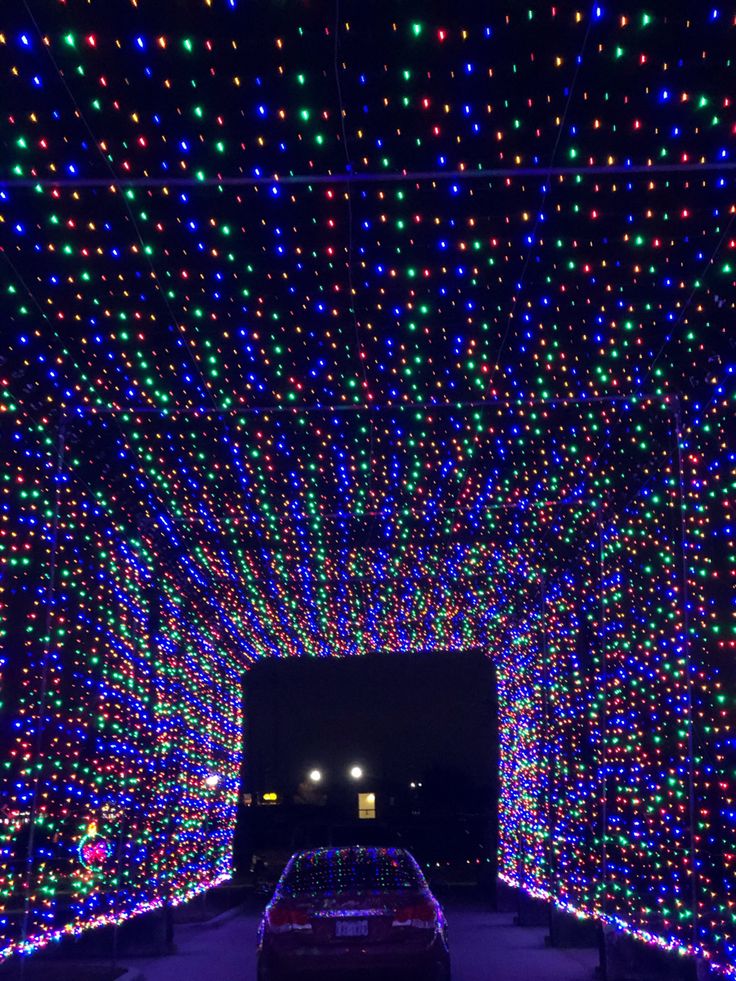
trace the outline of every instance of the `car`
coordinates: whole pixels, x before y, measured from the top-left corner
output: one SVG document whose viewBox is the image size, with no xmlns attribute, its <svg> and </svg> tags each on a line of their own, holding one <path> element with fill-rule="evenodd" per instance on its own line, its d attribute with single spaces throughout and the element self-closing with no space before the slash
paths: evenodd
<svg viewBox="0 0 736 981">
<path fill-rule="evenodd" d="M 443 909 L 431 891 L 417 862 L 406 849 L 391 847 L 352 846 L 301 851 L 291 857 L 264 912 L 258 930 L 258 981 L 286 981 L 312 974 L 325 979 L 373 971 L 386 975 L 395 971 L 402 977 L 414 976 L 425 981 L 449 981 L 451 975 L 446 921 Z"/>
</svg>

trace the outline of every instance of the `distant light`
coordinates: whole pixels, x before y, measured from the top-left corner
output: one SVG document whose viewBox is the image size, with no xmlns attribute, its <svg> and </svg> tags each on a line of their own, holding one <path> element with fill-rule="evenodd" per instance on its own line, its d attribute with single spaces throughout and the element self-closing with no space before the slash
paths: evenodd
<svg viewBox="0 0 736 981">
<path fill-rule="evenodd" d="M 214 789 L 218 787 L 222 779 L 220 775 L 215 773 L 211 773 L 206 776 L 204 780 L 205 786 L 210 789 Z"/>
<path fill-rule="evenodd" d="M 417 786 L 416 782 L 412 781 L 410 784 L 410 788 L 412 789 L 416 789 L 417 787 Z"/>
<path fill-rule="evenodd" d="M 309 774 L 309 780 L 314 783 L 318 783 L 321 782 L 323 776 L 322 772 L 318 769 L 312 769 Z"/>
<path fill-rule="evenodd" d="M 358 765 L 353 765 L 349 772 L 352 779 L 357 780 L 362 779 L 363 775 L 363 771 L 362 767 Z"/>
<path fill-rule="evenodd" d="M 274 792 L 267 792 L 262 795 L 262 800 L 267 803 L 276 803 L 278 800 L 278 794 Z"/>
</svg>

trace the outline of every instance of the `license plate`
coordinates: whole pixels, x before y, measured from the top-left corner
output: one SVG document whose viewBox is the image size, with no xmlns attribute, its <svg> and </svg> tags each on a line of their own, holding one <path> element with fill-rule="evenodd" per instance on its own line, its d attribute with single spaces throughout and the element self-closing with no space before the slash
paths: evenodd
<svg viewBox="0 0 736 981">
<path fill-rule="evenodd" d="M 365 919 L 346 919 L 336 921 L 336 936 L 343 938 L 368 937 L 368 921 Z"/>
</svg>

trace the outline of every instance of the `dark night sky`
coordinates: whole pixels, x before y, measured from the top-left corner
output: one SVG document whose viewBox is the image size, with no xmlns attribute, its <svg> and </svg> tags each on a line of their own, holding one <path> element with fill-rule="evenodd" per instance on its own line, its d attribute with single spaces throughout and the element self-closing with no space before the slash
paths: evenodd
<svg viewBox="0 0 736 981">
<path fill-rule="evenodd" d="M 488 786 L 493 765 L 495 734 L 495 690 L 492 665 L 479 654 L 425 654 L 421 655 L 373 655 L 358 659 L 269 661 L 258 665 L 246 675 L 246 754 L 252 790 L 293 789 L 308 770 L 317 765 L 325 771 L 326 779 L 344 780 L 347 769 L 354 761 L 363 765 L 368 777 L 401 782 L 419 778 L 432 766 L 457 769 L 479 786 Z"/>
</svg>

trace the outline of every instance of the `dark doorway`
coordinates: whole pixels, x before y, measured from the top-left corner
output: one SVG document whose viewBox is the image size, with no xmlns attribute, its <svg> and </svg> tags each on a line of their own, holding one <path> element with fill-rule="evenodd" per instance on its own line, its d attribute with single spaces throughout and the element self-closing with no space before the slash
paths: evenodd
<svg viewBox="0 0 736 981">
<path fill-rule="evenodd" d="M 324 660 L 272 660 L 255 665 L 246 675 L 244 693 L 245 753 L 236 855 L 238 870 L 274 880 L 289 855 L 298 848 L 364 842 L 409 846 L 436 884 L 480 886 L 489 890 L 495 880 L 497 777 L 497 713 L 494 669 L 482 653 L 442 653 L 414 655 L 372 655 L 365 658 Z"/>
</svg>

